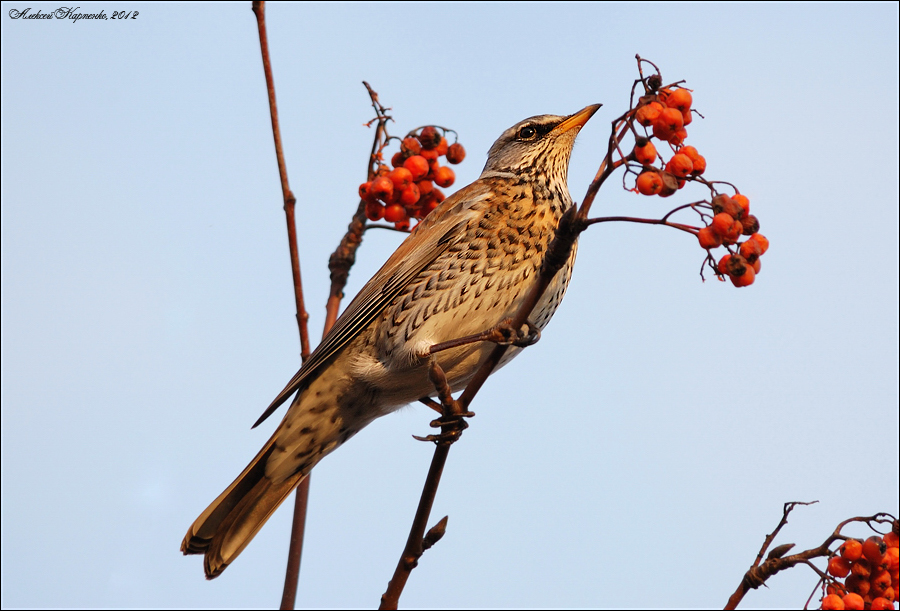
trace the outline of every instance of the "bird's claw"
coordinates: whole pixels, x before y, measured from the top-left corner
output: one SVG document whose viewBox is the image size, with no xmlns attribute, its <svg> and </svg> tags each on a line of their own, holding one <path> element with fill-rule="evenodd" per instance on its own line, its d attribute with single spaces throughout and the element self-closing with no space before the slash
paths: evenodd
<svg viewBox="0 0 900 611">
<path fill-rule="evenodd" d="M 417 440 L 438 443 L 450 444 L 456 441 L 461 435 L 464 430 L 470 425 L 464 419 L 475 416 L 474 412 L 467 411 L 456 414 L 452 414 L 443 416 L 430 422 L 431 428 L 442 428 L 441 433 L 424 436 L 420 436 L 412 435 Z"/>
<path fill-rule="evenodd" d="M 522 348 L 530 346 L 539 341 L 541 332 L 539 328 L 528 320 L 518 330 L 513 328 L 508 321 L 504 321 L 497 326 L 494 330 L 498 336 L 494 341 L 499 345 L 510 345 Z"/>
</svg>

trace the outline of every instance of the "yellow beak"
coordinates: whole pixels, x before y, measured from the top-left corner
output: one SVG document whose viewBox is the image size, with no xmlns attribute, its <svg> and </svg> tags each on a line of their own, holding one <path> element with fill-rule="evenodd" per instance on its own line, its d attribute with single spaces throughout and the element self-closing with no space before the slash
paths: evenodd
<svg viewBox="0 0 900 611">
<path fill-rule="evenodd" d="M 600 104 L 594 104 L 589 106 L 588 106 L 572 115 L 567 118 L 554 129 L 553 131 L 557 133 L 562 133 L 574 128 L 581 128 L 596 112 L 602 105 Z"/>
</svg>

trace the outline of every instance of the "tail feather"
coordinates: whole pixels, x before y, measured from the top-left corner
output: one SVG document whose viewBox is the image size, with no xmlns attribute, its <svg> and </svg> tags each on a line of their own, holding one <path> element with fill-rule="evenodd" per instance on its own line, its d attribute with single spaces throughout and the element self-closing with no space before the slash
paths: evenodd
<svg viewBox="0 0 900 611">
<path fill-rule="evenodd" d="M 304 473 L 298 473 L 279 482 L 274 482 L 265 475 L 265 465 L 274 448 L 274 436 L 229 487 L 204 511 L 190 527 L 180 547 L 184 554 L 205 554 L 204 567 L 208 580 L 216 577 L 241 553 L 272 514 L 304 477 Z"/>
</svg>

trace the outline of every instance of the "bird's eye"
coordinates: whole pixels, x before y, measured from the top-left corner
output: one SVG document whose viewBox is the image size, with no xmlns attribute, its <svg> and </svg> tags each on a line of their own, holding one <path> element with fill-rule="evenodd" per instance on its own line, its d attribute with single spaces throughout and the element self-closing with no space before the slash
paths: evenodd
<svg viewBox="0 0 900 611">
<path fill-rule="evenodd" d="M 536 136 L 537 132 L 535 128 L 531 125 L 527 125 L 519 129 L 517 137 L 520 140 L 531 140 Z"/>
</svg>

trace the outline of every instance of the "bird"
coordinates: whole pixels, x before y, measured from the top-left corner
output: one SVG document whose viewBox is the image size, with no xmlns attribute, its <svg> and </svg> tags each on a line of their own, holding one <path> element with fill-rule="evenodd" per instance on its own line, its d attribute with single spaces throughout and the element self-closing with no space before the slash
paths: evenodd
<svg viewBox="0 0 900 611">
<path fill-rule="evenodd" d="M 434 358 L 454 391 L 462 390 L 496 345 L 485 341 L 466 344 L 428 355 L 431 346 L 487 331 L 512 316 L 538 278 L 543 259 L 563 214 L 574 205 L 567 186 L 568 166 L 577 134 L 600 107 L 597 103 L 568 116 L 541 115 L 528 118 L 505 130 L 491 147 L 480 178 L 450 196 L 419 223 L 375 275 L 362 288 L 297 373 L 264 412 L 254 427 L 294 396 L 279 426 L 251 462 L 191 525 L 180 547 L 184 554 L 203 554 L 206 579 L 216 578 L 242 552 L 271 515 L 319 461 L 375 419 L 415 401 L 437 394 L 428 372 Z M 570 280 L 577 247 L 573 250 L 532 312 L 529 322 L 538 332 L 546 326 L 561 301 Z M 504 365 L 523 348 L 508 348 L 499 365 Z"/>
</svg>

